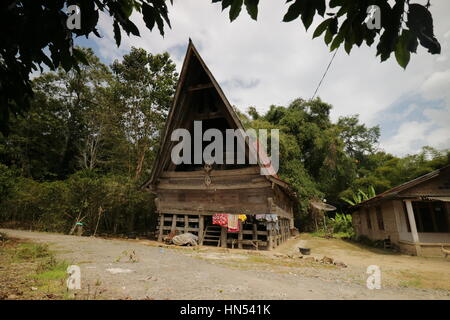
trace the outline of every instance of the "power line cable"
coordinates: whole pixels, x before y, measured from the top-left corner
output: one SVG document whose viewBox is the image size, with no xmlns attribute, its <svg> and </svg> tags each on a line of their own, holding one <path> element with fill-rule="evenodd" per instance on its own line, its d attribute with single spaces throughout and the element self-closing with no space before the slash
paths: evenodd
<svg viewBox="0 0 450 320">
<path fill-rule="evenodd" d="M 313 100 L 321 85 L 332 63 L 336 55 L 338 50 L 339 50 L 339 46 L 335 51 L 324 73 L 313 95 L 310 100 Z"/>
</svg>

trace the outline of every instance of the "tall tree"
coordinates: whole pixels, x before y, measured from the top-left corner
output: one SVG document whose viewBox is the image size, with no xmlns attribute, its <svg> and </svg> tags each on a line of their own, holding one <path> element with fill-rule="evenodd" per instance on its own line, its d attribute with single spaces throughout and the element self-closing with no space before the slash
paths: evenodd
<svg viewBox="0 0 450 320">
<path fill-rule="evenodd" d="M 115 98 L 121 112 L 121 121 L 130 149 L 130 172 L 135 180 L 139 180 L 152 162 L 160 136 L 175 90 L 177 78 L 176 67 L 168 53 L 156 54 L 147 53 L 144 49 L 132 48 L 131 52 L 123 57 L 121 62 L 115 61 L 112 65 L 114 76 L 113 90 L 115 94 Z"/>
<path fill-rule="evenodd" d="M 101 94 L 110 77 L 110 72 L 106 66 L 100 63 L 98 58 L 94 55 L 91 49 L 79 49 L 87 57 L 89 64 L 81 67 L 79 71 L 72 70 L 67 72 L 60 68 L 57 72 L 46 73 L 33 80 L 33 84 L 36 94 L 31 104 L 30 112 L 23 118 L 16 119 L 11 134 L 7 137 L 2 136 L 0 140 L 2 156 L 4 162 L 18 166 L 25 175 L 37 179 L 46 179 L 65 178 L 79 168 L 81 154 L 80 150 L 85 148 L 86 140 L 94 129 L 92 125 L 93 114 L 97 112 L 102 105 Z"/>
<path fill-rule="evenodd" d="M 363 161 L 364 155 L 372 153 L 376 151 L 377 146 L 380 135 L 380 130 L 379 126 L 375 126 L 368 129 L 365 124 L 359 123 L 359 115 L 351 115 L 353 116 L 341 117 L 339 118 L 337 124 L 340 132 L 340 136 L 344 142 L 346 152 L 353 158 L 359 161 Z"/>
<path fill-rule="evenodd" d="M 292 184 L 304 201 L 312 197 L 321 197 L 325 196 L 331 201 L 337 201 L 339 193 L 344 189 L 348 188 L 355 175 L 355 165 L 345 150 L 345 143 L 341 137 L 339 127 L 331 122 L 329 116 L 332 106 L 317 98 L 311 101 L 300 99 L 294 100 L 287 108 L 282 106 L 271 106 L 267 113 L 259 116 L 248 125 L 254 127 L 279 128 L 281 133 L 280 142 L 281 161 L 280 166 L 280 175 Z"/>
</svg>

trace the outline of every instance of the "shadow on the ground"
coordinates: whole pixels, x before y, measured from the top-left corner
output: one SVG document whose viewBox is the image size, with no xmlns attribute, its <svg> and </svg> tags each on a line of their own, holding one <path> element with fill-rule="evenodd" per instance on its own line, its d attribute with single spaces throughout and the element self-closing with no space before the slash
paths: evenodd
<svg viewBox="0 0 450 320">
<path fill-rule="evenodd" d="M 358 249 L 365 250 L 369 251 L 376 254 L 384 255 L 388 255 L 399 256 L 403 254 L 398 251 L 393 250 L 381 248 L 377 247 L 357 241 L 358 240 L 348 239 L 344 239 L 342 238 L 341 240 L 348 244 L 349 244 L 358 248 Z"/>
<path fill-rule="evenodd" d="M 342 241 L 348 248 L 343 247 L 339 249 L 346 250 L 346 249 L 362 251 L 367 251 L 371 253 L 382 255 L 397 256 L 404 255 L 400 252 L 395 250 L 390 249 L 386 249 L 360 241 L 354 239 L 348 238 L 323 237 L 319 236 L 315 236 L 309 235 L 310 237 L 323 240 L 332 240 L 335 244 L 339 241 Z M 307 238 L 303 240 L 308 240 Z"/>
</svg>

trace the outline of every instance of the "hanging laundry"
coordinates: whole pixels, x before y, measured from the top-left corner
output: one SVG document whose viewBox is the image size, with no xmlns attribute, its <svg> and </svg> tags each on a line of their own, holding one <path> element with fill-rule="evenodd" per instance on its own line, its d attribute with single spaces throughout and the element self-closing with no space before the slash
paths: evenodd
<svg viewBox="0 0 450 320">
<path fill-rule="evenodd" d="M 256 217 L 257 220 L 270 222 L 274 222 L 278 221 L 278 217 L 277 214 L 257 214 Z"/>
<path fill-rule="evenodd" d="M 228 224 L 228 214 L 214 214 L 212 218 L 214 224 L 222 226 L 227 226 Z"/>
<path fill-rule="evenodd" d="M 238 219 L 244 222 L 245 221 L 247 220 L 247 216 L 243 214 L 242 215 L 238 215 Z"/>
<path fill-rule="evenodd" d="M 267 215 L 263 214 L 258 214 L 255 216 L 256 220 L 260 220 L 261 221 L 266 219 L 265 216 Z"/>
<path fill-rule="evenodd" d="M 239 216 L 237 215 L 229 214 L 228 217 L 228 232 L 238 232 L 239 230 Z"/>
<path fill-rule="evenodd" d="M 274 222 L 278 221 L 278 216 L 275 214 L 267 214 L 266 216 L 266 220 L 270 222 Z"/>
</svg>

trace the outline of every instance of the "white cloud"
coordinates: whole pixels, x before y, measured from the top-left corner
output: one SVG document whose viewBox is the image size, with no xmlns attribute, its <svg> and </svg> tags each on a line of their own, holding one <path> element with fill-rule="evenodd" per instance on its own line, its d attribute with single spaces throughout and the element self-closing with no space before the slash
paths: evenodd
<svg viewBox="0 0 450 320">
<path fill-rule="evenodd" d="M 443 109 L 424 109 L 423 114 L 429 119 L 430 119 L 433 125 L 439 127 L 445 127 L 450 130 L 449 121 L 450 123 L 450 109 L 447 105 L 447 108 Z"/>
<path fill-rule="evenodd" d="M 405 155 L 409 153 L 414 153 L 418 152 L 425 143 L 425 138 L 426 134 L 430 127 L 430 123 L 428 122 L 424 123 L 424 122 L 411 121 L 403 124 L 399 128 L 397 134 L 391 137 L 388 141 L 383 144 L 383 147 L 386 151 L 394 154 Z"/>
<path fill-rule="evenodd" d="M 443 99 L 449 106 L 450 104 L 450 69 L 443 71 L 438 71 L 431 74 L 425 81 L 421 87 L 421 90 L 425 98 L 432 100 L 435 99 Z"/>
<path fill-rule="evenodd" d="M 431 74 L 423 83 L 419 92 L 423 97 L 432 101 L 440 101 L 444 103 L 444 108 L 434 108 L 430 107 L 426 108 L 421 111 L 415 106 L 416 112 L 421 112 L 423 116 L 423 121 L 419 122 L 415 121 L 403 123 L 394 136 L 386 140 L 382 145 L 385 150 L 392 153 L 400 155 L 417 152 L 421 146 L 429 145 L 439 149 L 450 148 L 450 93 L 449 89 L 450 79 L 450 69 L 443 71 L 438 71 Z M 405 117 L 411 114 L 410 109 L 406 109 L 399 117 Z"/>
<path fill-rule="evenodd" d="M 281 22 L 287 6 L 278 1 L 261 1 L 258 22 L 251 20 L 244 8 L 236 21 L 229 23 L 228 10 L 222 13 L 220 4 L 213 4 L 195 0 L 174 0 L 174 6 L 169 7 L 172 29 L 167 30 L 164 38 L 160 36 L 156 28 L 150 33 L 141 19 L 133 19 L 141 32 L 141 37 L 128 37 L 123 34 L 121 47 L 117 50 L 113 37 L 112 27 L 108 17 L 100 16 L 100 30 L 104 38 L 96 41 L 101 55 L 106 59 L 119 58 L 133 46 L 140 47 L 154 53 L 170 50 L 180 70 L 183 57 L 175 54 L 175 49 L 187 44 L 188 38 L 191 37 L 232 104 L 243 110 L 252 105 L 262 112 L 266 111 L 271 104 L 286 105 L 297 97 L 310 99 L 332 55 L 321 38 L 312 40 L 314 24 L 307 33 L 300 21 L 285 23 Z M 413 94 L 422 93 L 426 99 L 435 100 L 437 95 L 448 94 L 447 89 L 450 78 L 450 61 L 446 59 L 450 38 L 450 21 L 447 17 L 450 7 L 450 1 L 434 1 L 431 8 L 435 21 L 435 33 L 442 45 L 442 56 L 434 56 L 419 48 L 418 54 L 411 56 L 410 66 L 405 70 L 398 66 L 394 57 L 383 63 L 375 55 L 375 48 L 355 47 L 349 57 L 342 48 L 337 54 L 333 64 L 318 93 L 321 98 L 334 106 L 331 115 L 334 120 L 343 115 L 360 114 L 360 119 L 370 125 L 375 125 L 379 114 L 387 110 L 397 102 Z M 434 139 L 440 143 L 450 145 L 436 136 L 442 126 L 440 117 L 433 115 L 433 110 L 427 110 L 425 124 L 419 122 L 401 123 L 399 118 L 398 131 L 392 138 L 382 144 L 388 151 L 398 154 L 412 152 L 416 143 L 409 135 L 414 127 L 419 126 L 429 134 L 423 143 L 434 145 Z M 404 112 L 409 114 L 421 112 L 407 104 Z M 450 101 L 447 95 L 445 101 L 448 107 Z M 436 131 L 429 132 L 435 126 Z"/>
</svg>

